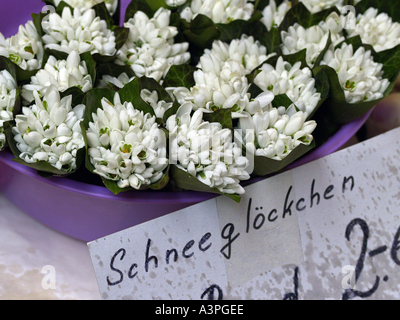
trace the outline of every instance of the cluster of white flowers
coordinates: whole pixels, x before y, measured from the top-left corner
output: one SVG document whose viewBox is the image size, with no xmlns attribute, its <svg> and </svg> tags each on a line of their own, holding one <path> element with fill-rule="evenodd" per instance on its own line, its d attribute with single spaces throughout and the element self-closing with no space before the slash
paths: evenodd
<svg viewBox="0 0 400 320">
<path fill-rule="evenodd" d="M 151 19 L 144 13 L 139 11 L 123 25 L 130 30 L 128 39 L 118 52 L 118 56 L 115 63 L 122 65 L 130 65 L 132 69 L 138 77 L 143 76 L 151 77 L 159 81 L 165 76 L 171 66 L 183 64 L 189 61 L 190 57 L 188 50 L 189 45 L 187 42 L 179 43 L 174 43 L 174 38 L 178 32 L 177 28 L 173 26 L 169 26 L 171 11 L 164 8 L 159 8 Z"/>
<path fill-rule="evenodd" d="M 82 10 L 89 9 L 98 4 L 104 2 L 108 10 L 112 15 L 116 12 L 118 4 L 118 0 L 54 0 L 55 5 L 57 6 L 59 5 L 61 1 L 63 1 L 69 5 L 74 8 L 78 8 Z"/>
<path fill-rule="evenodd" d="M 208 60 L 204 61 L 206 58 L 211 59 L 212 55 L 218 58 L 221 64 L 228 61 L 235 61 L 243 65 L 245 76 L 251 72 L 263 62 L 268 59 L 267 48 L 262 45 L 251 36 L 244 35 L 239 39 L 233 39 L 229 44 L 219 40 L 213 41 L 211 49 L 205 49 L 202 58 L 204 60 L 199 63 L 198 67 L 207 70 L 208 66 L 213 66 L 213 64 L 208 64 Z"/>
<path fill-rule="evenodd" d="M 370 49 L 366 51 L 364 47 L 359 47 L 354 53 L 353 46 L 343 43 L 341 47 L 335 50 L 331 49 L 327 51 L 321 64 L 330 66 L 337 72 L 339 81 L 344 91 L 347 102 L 352 103 L 381 99 L 384 93 L 390 84 L 389 80 L 383 77 L 382 64 L 374 62 Z"/>
<path fill-rule="evenodd" d="M 32 21 L 28 21 L 25 25 L 20 25 L 19 28 L 18 33 L 6 39 L 0 31 L 0 55 L 8 58 L 21 68 L 21 69 L 29 71 L 39 69 L 41 66 L 44 53 L 43 45 L 40 37 Z"/>
<path fill-rule="evenodd" d="M 269 5 L 268 5 L 264 8 L 262 12 L 263 16 L 260 21 L 264 23 L 268 30 L 272 30 L 272 27 L 279 26 L 280 24 L 283 20 L 286 14 L 290 9 L 292 6 L 291 2 L 288 0 L 283 1 L 279 6 L 277 6 L 275 1 L 274 0 L 270 0 Z"/>
<path fill-rule="evenodd" d="M 204 0 L 206 1 L 198 0 L 193 0 L 186 8 L 182 10 L 181 17 L 189 22 L 196 18 L 197 15 L 201 14 L 206 16 L 211 19 L 215 23 L 223 23 L 225 24 L 239 19 L 244 20 L 249 20 L 252 15 L 254 11 L 254 5 L 251 1 L 245 0 Z"/>
<path fill-rule="evenodd" d="M 17 84 L 15 80 L 10 73 L 6 70 L 2 70 L 0 73 L 0 151 L 3 149 L 6 143 L 6 138 L 4 132 L 4 128 L 3 126 L 5 121 L 13 120 L 13 115 L 14 107 L 16 102 L 17 88 Z"/>
<path fill-rule="evenodd" d="M 203 121 L 203 110 L 199 109 L 192 114 L 192 108 L 190 104 L 184 104 L 178 109 L 177 113 L 168 118 L 166 126 L 170 133 L 170 163 L 174 164 L 194 177 L 204 184 L 212 188 L 217 188 L 220 192 L 228 194 L 243 194 L 244 190 L 240 183 L 240 181 L 249 179 L 249 174 L 245 171 L 249 163 L 247 158 L 242 155 L 242 149 L 233 140 L 233 135 L 231 129 L 224 129 L 220 123 Z"/>
<path fill-rule="evenodd" d="M 121 189 L 131 187 L 136 189 L 153 184 L 162 178 L 164 169 L 168 166 L 168 162 L 165 135 L 156 122 L 156 117 L 135 109 L 132 103 L 128 102 L 121 103 L 120 96 L 116 92 L 113 103 L 104 98 L 101 102 L 102 108 L 98 108 L 96 113 L 92 113 L 93 121 L 89 123 L 89 128 L 86 133 L 88 142 L 90 160 L 95 169 L 95 173 L 106 179 L 115 181 Z"/>
<path fill-rule="evenodd" d="M 400 23 L 393 22 L 391 17 L 387 14 L 383 12 L 379 14 L 378 9 L 372 8 L 368 8 L 364 13 L 357 16 L 354 30 L 348 30 L 349 32 L 348 37 L 359 35 L 364 43 L 371 44 L 376 52 L 377 52 L 392 48 L 400 44 Z M 353 19 L 355 19 L 354 14 L 351 13 Z"/>
<path fill-rule="evenodd" d="M 22 114 L 16 115 L 15 119 L 16 125 L 13 129 L 14 138 L 20 152 L 20 158 L 29 163 L 34 163 L 39 161 L 43 161 L 47 162 L 57 169 L 67 173 L 75 170 L 77 166 L 76 162 L 78 150 L 85 147 L 85 142 L 81 132 L 80 122 L 83 117 L 85 106 L 81 105 L 72 108 L 71 104 L 72 100 L 72 96 L 67 96 L 61 99 L 59 91 L 54 87 L 48 89 L 44 97 L 40 98 L 38 92 L 34 91 L 35 103 L 28 107 L 22 107 Z"/>
<path fill-rule="evenodd" d="M 292 66 L 289 62 L 284 61 L 282 57 L 279 57 L 275 67 L 267 63 L 263 64 L 254 81 L 255 84 L 265 91 L 271 91 L 275 96 L 281 94 L 286 94 L 300 111 L 303 111 L 311 114 L 321 99 L 321 94 L 315 89 L 315 80 L 310 69 L 306 67 L 301 70 L 301 62 L 297 62 Z"/>
<path fill-rule="evenodd" d="M 200 58 L 199 69 L 194 72 L 195 85 L 189 89 L 181 87 L 174 89 L 173 94 L 181 105 L 190 101 L 194 110 L 203 109 L 207 112 L 212 112 L 218 109 L 232 109 L 232 118 L 238 118 L 245 111 L 252 114 L 270 104 L 273 99 L 272 93 L 268 92 L 263 93 L 252 99 L 248 91 L 250 84 L 246 76 L 252 71 L 253 67 L 257 67 L 260 63 L 267 59 L 266 52 L 266 48 L 252 37 L 243 36 L 240 40 L 233 40 L 230 45 L 224 44 L 220 41 L 214 42 L 211 50 L 207 50 L 204 55 Z"/>
<path fill-rule="evenodd" d="M 267 111 L 260 111 L 252 116 L 239 118 L 239 127 L 242 131 L 235 131 L 241 133 L 241 137 L 238 137 L 246 149 L 248 157 L 255 155 L 276 160 L 281 160 L 288 156 L 292 150 L 301 144 L 309 145 L 313 140 L 312 133 L 316 127 L 316 122 L 313 120 L 306 121 L 307 117 L 307 112 L 299 111 L 290 116 L 286 114 L 280 115 L 276 108 L 272 108 Z"/>
<path fill-rule="evenodd" d="M 102 55 L 111 56 L 116 53 L 116 45 L 114 32 L 107 28 L 107 23 L 98 16 L 93 9 L 82 10 L 75 8 L 72 13 L 70 7 L 65 7 L 62 12 L 61 16 L 55 12 L 48 15 L 48 19 L 42 21 L 42 25 L 44 33 L 43 38 L 44 47 L 68 53 L 76 49 L 80 53 L 86 52 L 97 53 Z"/>
<path fill-rule="evenodd" d="M 333 45 L 337 45 L 344 40 L 342 24 L 337 22 L 342 18 L 335 12 L 328 16 L 326 20 L 318 24 L 307 29 L 296 23 L 286 31 L 282 31 L 281 36 L 282 43 L 281 47 L 283 54 L 287 55 L 295 53 L 304 49 L 306 49 L 306 61 L 310 67 L 314 66 L 316 60 L 320 54 L 325 48 L 327 43 L 330 31 L 331 38 Z"/>
<path fill-rule="evenodd" d="M 39 95 L 44 96 L 47 90 L 50 86 L 54 86 L 61 92 L 75 86 L 79 88 L 85 93 L 93 87 L 93 81 L 88 73 L 87 67 L 85 61 L 81 61 L 78 51 L 74 50 L 68 56 L 67 60 L 57 60 L 54 56 L 50 56 L 43 69 L 39 70 L 35 75 L 31 77 L 31 81 L 29 84 L 23 85 L 21 92 L 22 97 L 29 103 L 34 100 L 33 93 L 35 91 L 39 92 Z"/>
</svg>

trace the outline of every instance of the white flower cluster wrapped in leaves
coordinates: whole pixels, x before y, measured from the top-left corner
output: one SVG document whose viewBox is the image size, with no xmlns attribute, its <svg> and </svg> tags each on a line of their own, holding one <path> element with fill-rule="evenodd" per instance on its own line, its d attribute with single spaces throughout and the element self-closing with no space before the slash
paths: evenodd
<svg viewBox="0 0 400 320">
<path fill-rule="evenodd" d="M 215 41 L 212 46 L 212 50 L 206 50 L 198 65 L 199 69 L 194 72 L 195 85 L 189 89 L 180 87 L 175 89 L 174 93 L 180 103 L 190 102 L 194 110 L 203 109 L 207 112 L 215 111 L 217 109 L 232 109 L 234 118 L 241 116 L 242 112 L 246 112 L 253 113 L 269 104 L 272 100 L 272 94 L 267 93 L 259 95 L 250 102 L 250 94 L 248 91 L 250 84 L 246 76 L 261 63 L 267 59 L 267 49 L 251 37 L 243 36 L 242 38 L 233 40 L 229 45 L 221 41 Z"/>
<path fill-rule="evenodd" d="M 248 20 L 251 16 L 254 10 L 254 6 L 252 2 L 247 0 L 233 0 L 229 1 L 225 0 L 194 0 L 185 8 L 184 8 L 181 14 L 181 17 L 188 21 L 195 19 L 197 15 L 201 14 L 206 16 L 216 23 L 226 23 L 237 19 Z"/>
<path fill-rule="evenodd" d="M 75 8 L 84 9 L 89 9 L 98 4 L 103 2 L 103 0 L 62 0 L 65 2 Z M 118 1 L 119 0 L 105 0 L 104 2 L 107 8 L 111 14 L 113 14 L 117 11 Z M 57 7 L 60 4 L 61 0 L 55 0 L 54 3 Z"/>
<path fill-rule="evenodd" d="M 82 134 L 80 124 L 84 111 L 84 105 L 79 105 L 73 108 L 71 104 L 72 100 L 72 96 L 68 96 L 61 98 L 57 89 L 53 87 L 48 90 L 42 99 L 36 90 L 33 94 L 35 99 L 33 104 L 29 107 L 22 107 L 22 114 L 18 114 L 15 119 L 16 125 L 13 129 L 14 138 L 17 146 L 21 153 L 19 157 L 29 164 L 41 161 L 46 162 L 58 170 L 68 172 L 75 170 L 78 150 L 85 147 L 85 143 Z"/>
<path fill-rule="evenodd" d="M 373 46 L 376 51 L 381 51 L 392 48 L 399 44 L 400 44 L 400 23 L 396 22 L 393 22 L 392 18 L 386 13 L 379 13 L 377 8 L 369 8 L 365 13 L 357 15 L 357 17 L 352 17 L 355 21 L 355 29 L 350 31 L 349 36 L 360 35 L 364 42 Z"/>
<path fill-rule="evenodd" d="M 68 56 L 67 60 L 57 60 L 54 56 L 50 56 L 43 69 L 41 69 L 31 78 L 31 82 L 22 87 L 22 97 L 28 102 L 33 101 L 33 91 L 38 91 L 43 96 L 45 95 L 46 91 L 50 86 L 54 86 L 61 92 L 75 86 L 80 88 L 84 92 L 86 92 L 92 88 L 93 82 L 87 68 L 85 61 L 81 61 L 78 51 L 74 49 Z"/>
<path fill-rule="evenodd" d="M 86 179 L 92 183 L 106 187 L 115 194 L 129 190 L 139 192 L 144 189 L 181 191 L 187 190 L 225 194 L 238 202 L 244 191 L 244 182 L 254 176 L 265 176 L 277 173 L 329 139 L 345 124 L 350 123 L 372 109 L 376 103 L 390 94 L 400 72 L 400 20 L 394 11 L 396 0 L 388 0 L 388 6 L 380 6 L 377 0 L 344 1 L 340 0 L 273 0 L 261 1 L 239 0 L 159 0 L 109 0 L 105 1 L 51 0 L 45 3 L 54 5 L 54 11 L 32 14 L 32 20 L 21 26 L 15 35 L 7 38 L 0 34 L 0 150 L 11 151 L 17 162 L 35 169 L 42 175 Z"/>
<path fill-rule="evenodd" d="M 115 35 L 108 27 L 106 22 L 97 16 L 94 9 L 81 10 L 77 7 L 72 10 L 68 7 L 64 7 L 61 15 L 55 12 L 49 14 L 48 21 L 43 21 L 43 30 L 45 33 L 42 38 L 45 48 L 56 50 L 69 53 L 77 49 L 79 53 L 90 52 L 93 54 L 97 53 L 103 55 L 114 55 L 116 52 Z"/>
<path fill-rule="evenodd" d="M 122 103 L 117 92 L 114 97 L 113 103 L 104 98 L 101 100 L 102 108 L 98 109 L 96 114 L 93 114 L 93 122 L 89 122 L 89 129 L 87 130 L 88 146 L 88 151 L 91 161 L 95 168 L 94 172 L 109 180 L 117 181 L 118 186 L 122 189 L 129 187 L 139 189 L 143 186 L 147 186 L 157 182 L 162 178 L 164 169 L 168 166 L 166 139 L 164 132 L 160 129 L 156 121 L 156 117 L 142 111 L 136 110 L 132 104 L 126 102 Z"/>
<path fill-rule="evenodd" d="M 190 58 L 190 54 L 187 50 L 189 45 L 187 42 L 179 43 L 174 43 L 174 38 L 178 32 L 177 28 L 169 25 L 171 11 L 160 7 L 151 19 L 144 13 L 139 11 L 123 25 L 130 30 L 128 39 L 118 52 L 117 64 L 129 64 L 137 76 L 144 76 L 151 77 L 159 81 L 165 76 L 171 65 L 180 65 L 188 62 Z"/>
<path fill-rule="evenodd" d="M 4 148 L 6 143 L 6 139 L 4 131 L 3 124 L 5 121 L 9 121 L 14 118 L 13 114 L 17 96 L 17 85 L 15 80 L 10 73 L 6 70 L 2 70 L 0 73 L 0 151 Z"/>
<path fill-rule="evenodd" d="M 43 44 L 36 28 L 33 22 L 30 20 L 24 25 L 20 25 L 19 29 L 17 34 L 6 39 L 0 32 L 0 55 L 8 58 L 22 69 L 27 70 L 34 70 L 39 68 L 43 59 L 44 51 Z"/>
<path fill-rule="evenodd" d="M 281 36 L 282 38 L 282 52 L 285 54 L 291 54 L 306 49 L 306 60 L 309 66 L 313 67 L 317 58 L 326 46 L 329 36 L 331 37 L 333 45 L 338 44 L 344 40 L 342 24 L 338 23 L 340 19 L 337 13 L 333 13 L 324 21 L 322 21 L 318 24 L 305 29 L 301 24 L 296 23 L 286 31 L 282 32 Z"/>
<path fill-rule="evenodd" d="M 251 154 L 277 160 L 281 160 L 288 156 L 292 150 L 302 144 L 310 144 L 313 139 L 312 133 L 316 127 L 316 123 L 314 120 L 306 121 L 307 113 L 299 111 L 290 116 L 286 114 L 279 115 L 278 109 L 274 108 L 268 111 L 260 111 L 250 117 L 240 118 L 239 127 L 243 131 L 244 135 L 243 142 L 246 146 L 246 150 Z"/>
<path fill-rule="evenodd" d="M 231 130 L 222 128 L 221 123 L 209 122 L 203 120 L 203 112 L 200 108 L 191 115 L 192 108 L 189 103 L 180 107 L 175 115 L 169 117 L 166 125 L 171 137 L 170 141 L 171 145 L 170 161 L 177 164 L 177 166 L 186 170 L 189 174 L 210 187 L 218 189 L 220 192 L 230 194 L 243 194 L 244 190 L 239 181 L 249 179 L 249 175 L 246 170 L 249 163 L 247 158 L 243 156 L 241 148 L 234 142 Z"/>
<path fill-rule="evenodd" d="M 364 101 L 378 100 L 383 98 L 384 93 L 390 84 L 388 79 L 383 78 L 382 64 L 374 62 L 370 51 L 366 51 L 362 46 L 354 52 L 352 45 L 343 44 L 341 47 L 335 50 L 329 50 L 327 51 L 321 64 L 326 64 L 333 68 L 338 74 L 339 81 L 345 93 L 346 101 L 353 103 Z"/>
<path fill-rule="evenodd" d="M 307 67 L 301 69 L 301 62 L 297 62 L 293 67 L 290 63 L 284 61 L 282 57 L 279 57 L 275 67 L 267 63 L 263 64 L 253 82 L 265 91 L 271 91 L 274 95 L 285 94 L 287 95 L 299 110 L 311 114 L 319 103 L 321 94 L 315 89 L 315 80 L 312 76 L 311 70 Z"/>
</svg>

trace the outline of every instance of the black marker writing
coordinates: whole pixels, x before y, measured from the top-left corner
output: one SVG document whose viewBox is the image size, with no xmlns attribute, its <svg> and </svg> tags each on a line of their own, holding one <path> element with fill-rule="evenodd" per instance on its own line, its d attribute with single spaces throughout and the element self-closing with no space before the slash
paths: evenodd
<svg viewBox="0 0 400 320">
<path fill-rule="evenodd" d="M 223 229 L 221 233 L 221 237 L 226 240 L 228 240 L 227 244 L 225 246 L 224 245 L 220 251 L 224 256 L 227 260 L 231 258 L 232 248 L 232 243 L 239 237 L 240 233 L 239 233 L 234 236 L 233 235 L 235 228 L 233 224 L 232 223 L 228 223 Z M 225 252 L 227 249 L 227 253 Z"/>
<path fill-rule="evenodd" d="M 203 299 L 207 296 L 207 300 L 216 300 L 214 299 L 215 295 L 215 291 L 217 292 L 218 296 L 217 295 L 217 300 L 223 300 L 223 292 L 221 288 L 218 285 L 214 284 L 205 290 L 201 296 L 201 299 Z"/>
</svg>

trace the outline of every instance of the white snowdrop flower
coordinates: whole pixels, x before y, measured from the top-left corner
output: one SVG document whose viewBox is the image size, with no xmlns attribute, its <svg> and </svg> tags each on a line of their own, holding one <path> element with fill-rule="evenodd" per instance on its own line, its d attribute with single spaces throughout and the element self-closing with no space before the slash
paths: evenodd
<svg viewBox="0 0 400 320">
<path fill-rule="evenodd" d="M 232 60 L 237 62 L 243 65 L 244 67 L 245 74 L 248 74 L 252 71 L 264 61 L 268 59 L 267 52 L 267 48 L 254 39 L 255 38 L 251 36 L 243 35 L 240 39 L 236 39 L 232 40 L 229 44 L 216 39 L 212 44 L 211 49 L 205 49 L 203 56 L 208 56 L 212 55 L 216 57 L 223 63 Z M 198 66 L 204 69 L 205 67 L 204 63 L 200 62 Z"/>
<path fill-rule="evenodd" d="M 335 50 L 331 49 L 327 51 L 321 64 L 330 66 L 337 72 L 339 81 L 344 91 L 347 103 L 356 103 L 366 101 L 377 100 L 382 98 L 390 83 L 388 79 L 383 78 L 382 64 L 374 62 L 370 49 L 366 51 L 364 47 L 361 47 L 354 52 L 352 45 L 348 45 L 344 42 L 341 47 Z"/>
<path fill-rule="evenodd" d="M 31 77 L 31 81 L 29 84 L 23 85 L 21 92 L 22 97 L 29 103 L 34 100 L 33 92 L 38 91 L 41 96 L 45 95 L 46 91 L 50 86 L 54 86 L 61 92 L 75 86 L 79 88 L 85 93 L 93 87 L 93 81 L 88 73 L 87 67 L 85 61 L 81 61 L 78 51 L 74 49 L 68 56 L 67 60 L 57 60 L 54 56 L 50 56 L 44 68 L 38 71 L 35 75 Z"/>
<path fill-rule="evenodd" d="M 359 14 L 356 19 L 355 30 L 349 30 L 348 38 L 358 35 L 360 36 L 363 42 L 373 46 L 374 50 L 378 52 L 392 48 L 400 44 L 400 23 L 393 22 L 391 17 L 385 13 L 379 13 L 377 8 L 368 8 L 363 14 Z"/>
<path fill-rule="evenodd" d="M 276 160 L 281 160 L 288 156 L 292 150 L 301 144 L 309 145 L 313 140 L 312 132 L 316 129 L 316 123 L 314 120 L 306 121 L 308 115 L 307 112 L 299 111 L 290 116 L 286 114 L 280 115 L 276 108 L 272 108 L 267 111 L 260 111 L 251 116 L 243 117 L 239 119 L 238 129 L 240 129 L 242 134 L 241 140 L 243 145 L 248 152 L 247 157 L 255 155 L 270 158 Z"/>
<path fill-rule="evenodd" d="M 0 73 L 0 152 L 4 148 L 6 143 L 6 139 L 3 126 L 5 121 L 9 121 L 14 119 L 13 113 L 16 100 L 17 90 L 17 84 L 15 80 L 10 73 L 6 70 L 2 70 Z"/>
<path fill-rule="evenodd" d="M 104 178 L 109 180 L 116 181 L 119 187 L 123 189 L 129 187 L 137 189 L 150 185 L 160 180 L 163 175 L 163 171 L 169 164 L 166 147 L 166 138 L 162 129 L 160 129 L 156 121 L 156 117 L 135 109 L 132 103 L 128 102 L 121 103 L 120 96 L 116 92 L 113 103 L 104 98 L 101 100 L 102 108 L 98 108 L 96 113 L 93 113 L 93 122 L 89 122 L 89 129 L 87 130 L 88 150 L 91 162 L 95 168 L 94 172 Z"/>
<path fill-rule="evenodd" d="M 316 60 L 322 51 L 326 46 L 329 35 L 329 31 L 331 31 L 331 40 L 334 45 L 338 44 L 344 40 L 342 32 L 343 29 L 341 23 L 332 23 L 335 21 L 339 21 L 340 17 L 335 13 L 333 13 L 324 21 L 323 21 L 318 24 L 306 29 L 297 23 L 292 26 L 291 25 L 287 31 L 281 31 L 281 37 L 282 43 L 281 47 L 283 54 L 287 55 L 295 53 L 304 49 L 306 49 L 306 61 L 310 67 L 314 66 Z"/>
<path fill-rule="evenodd" d="M 115 62 L 120 65 L 130 65 L 132 69 L 138 77 L 145 76 L 153 78 L 159 82 L 164 77 L 172 65 L 180 65 L 189 61 L 190 57 L 188 50 L 189 45 L 187 42 L 175 43 L 173 38 L 177 35 L 178 31 L 176 27 L 170 25 L 170 19 L 171 11 L 164 8 L 159 8 L 151 19 L 144 13 L 140 11 L 136 12 L 133 18 L 130 19 L 123 25 L 130 30 L 128 39 L 118 52 L 118 56 Z"/>
<path fill-rule="evenodd" d="M 118 0 L 63 0 L 65 2 L 69 5 L 74 8 L 78 8 L 82 10 L 84 10 L 89 9 L 98 4 L 104 2 L 108 10 L 112 15 L 116 12 L 118 4 Z M 61 1 L 61 0 L 55 0 L 54 2 L 57 7 Z"/>
<path fill-rule="evenodd" d="M 270 0 L 270 1 L 269 5 L 264 8 L 262 12 L 263 16 L 260 20 L 267 28 L 267 29 L 271 31 L 272 27 L 278 27 L 283 20 L 286 14 L 291 8 L 291 2 L 287 0 L 283 1 L 279 6 L 277 6 L 275 1 L 274 0 Z"/>
<path fill-rule="evenodd" d="M 131 81 L 135 79 L 135 77 L 128 78 L 130 77 L 124 72 L 125 73 L 121 73 L 118 77 L 113 77 L 109 75 L 104 75 L 102 76 L 102 80 L 110 83 L 114 85 L 118 88 L 122 88 Z"/>
<path fill-rule="evenodd" d="M 311 13 L 316 13 L 332 7 L 335 6 L 339 9 L 343 8 L 344 4 L 344 0 L 300 0 L 307 8 Z"/>
<path fill-rule="evenodd" d="M 31 106 L 22 108 L 22 114 L 18 114 L 15 118 L 16 126 L 13 128 L 14 138 L 17 143 L 17 147 L 21 151 L 20 158 L 29 163 L 34 163 L 38 161 L 46 161 L 59 170 L 68 173 L 77 168 L 76 163 L 77 151 L 86 146 L 81 132 L 80 123 L 83 117 L 85 106 L 80 104 L 73 108 L 71 107 L 72 96 L 67 96 L 61 99 L 59 91 L 54 87 L 48 89 L 44 97 L 40 98 L 38 92 L 34 90 L 34 102 Z"/>
<path fill-rule="evenodd" d="M 20 25 L 17 34 L 6 39 L 0 32 L 0 55 L 7 57 L 22 69 L 29 71 L 39 69 L 42 63 L 44 52 L 42 41 L 32 21 L 30 20 L 24 25 Z"/>
<path fill-rule="evenodd" d="M 164 116 L 165 111 L 172 107 L 173 102 L 166 102 L 162 100 L 159 100 L 157 91 L 151 91 L 147 89 L 143 89 L 140 94 L 141 94 L 141 98 L 150 105 L 153 109 L 157 118 L 163 118 Z"/>
<path fill-rule="evenodd" d="M 204 15 L 211 19 L 215 23 L 223 23 L 225 24 L 238 19 L 245 20 L 249 20 L 252 15 L 254 11 L 254 5 L 251 1 L 243 0 L 233 0 L 229 1 L 223 0 L 193 0 L 186 8 L 182 10 L 181 17 L 189 22 L 194 19 L 195 19 L 198 14 Z"/>
<path fill-rule="evenodd" d="M 188 1 L 186 0 L 166 0 L 166 4 L 170 7 L 177 7 L 183 5 Z"/>
<path fill-rule="evenodd" d="M 315 80 L 310 69 L 308 67 L 301 69 L 301 62 L 297 62 L 292 66 L 289 62 L 284 61 L 282 57 L 279 57 L 275 66 L 266 63 L 262 65 L 258 74 L 254 80 L 254 83 L 261 89 L 265 91 L 270 91 L 275 95 L 286 94 L 299 110 L 311 114 L 321 99 L 321 94 L 315 89 Z"/>
<path fill-rule="evenodd" d="M 93 9 L 82 10 L 75 8 L 72 13 L 70 7 L 64 7 L 61 17 L 58 13 L 50 13 L 48 21 L 43 21 L 43 26 L 44 34 L 42 38 L 46 48 L 69 53 L 77 49 L 79 53 L 88 52 L 95 54 L 97 53 L 102 55 L 111 56 L 116 53 L 115 33 L 108 29 L 106 21 L 102 20 L 98 17 Z"/>
<path fill-rule="evenodd" d="M 175 114 L 168 118 L 166 127 L 169 131 L 170 137 L 170 162 L 199 180 L 199 181 L 212 188 L 216 188 L 221 192 L 227 194 L 243 194 L 244 190 L 240 183 L 240 181 L 249 179 L 249 174 L 245 171 L 250 162 L 242 155 L 242 151 L 233 140 L 232 130 L 222 128 L 221 123 L 211 123 L 203 120 L 203 110 L 200 109 L 193 112 L 191 105 L 187 103 L 182 105 Z"/>
</svg>

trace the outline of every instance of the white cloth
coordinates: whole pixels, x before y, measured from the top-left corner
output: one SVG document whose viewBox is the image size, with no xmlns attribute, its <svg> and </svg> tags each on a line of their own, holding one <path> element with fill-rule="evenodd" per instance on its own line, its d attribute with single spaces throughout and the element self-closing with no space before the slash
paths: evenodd
<svg viewBox="0 0 400 320">
<path fill-rule="evenodd" d="M 86 243 L 62 234 L 45 226 L 17 208 L 0 193 L 0 300 L 99 300 L 100 296 L 95 275 L 88 248 Z M 55 283 L 55 288 L 48 288 L 51 283 Z"/>
</svg>

